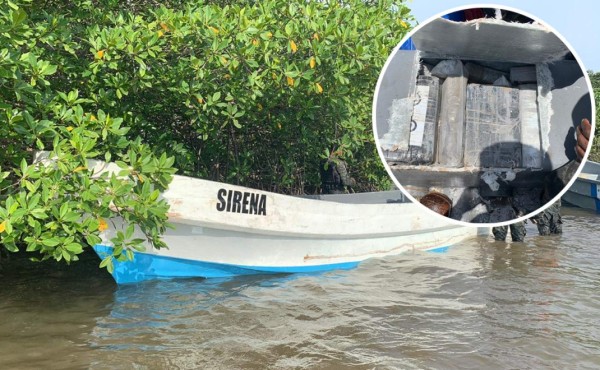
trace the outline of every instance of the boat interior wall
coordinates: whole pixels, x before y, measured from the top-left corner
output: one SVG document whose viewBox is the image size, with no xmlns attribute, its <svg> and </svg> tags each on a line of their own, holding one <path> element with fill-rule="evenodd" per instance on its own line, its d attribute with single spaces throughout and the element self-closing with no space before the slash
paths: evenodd
<svg viewBox="0 0 600 370">
<path fill-rule="evenodd" d="M 302 195 L 303 198 L 320 200 L 339 203 L 354 204 L 374 204 L 397 203 L 406 203 L 410 202 L 401 191 L 398 190 L 394 191 L 373 192 L 365 193 L 337 194 Z"/>
<path fill-rule="evenodd" d="M 422 51 L 422 58 L 437 58 L 450 59 L 455 58 L 497 62 L 508 62 L 532 64 L 551 61 L 563 58 L 570 52 L 565 45 L 555 34 L 539 23 L 530 24 L 526 23 L 508 22 L 495 19 L 485 18 L 464 22 L 457 22 L 441 18 L 428 23 L 412 36 L 412 40 L 417 49 Z"/>
</svg>

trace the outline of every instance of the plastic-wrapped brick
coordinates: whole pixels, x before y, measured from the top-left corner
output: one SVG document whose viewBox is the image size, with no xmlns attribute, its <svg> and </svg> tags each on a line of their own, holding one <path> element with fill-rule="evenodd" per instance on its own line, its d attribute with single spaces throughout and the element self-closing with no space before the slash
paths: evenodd
<svg viewBox="0 0 600 370">
<path fill-rule="evenodd" d="M 437 153 L 437 163 L 443 166 L 452 167 L 463 167 L 463 150 L 465 123 L 464 117 L 465 111 L 466 91 L 467 79 L 466 72 L 461 61 L 457 60 L 452 61 L 443 61 L 439 64 L 452 62 L 452 68 L 448 68 L 448 71 L 444 71 L 447 76 L 442 85 L 442 94 L 440 106 Z M 437 74 L 432 71 L 433 76 Z"/>
<path fill-rule="evenodd" d="M 382 136 L 380 140 L 380 145 L 386 159 L 391 162 L 406 161 L 409 149 L 409 142 L 411 123 L 411 118 L 413 106 L 413 98 L 407 97 L 408 98 L 394 99 L 390 108 L 390 112 L 388 121 L 389 127 L 389 131 Z"/>
<path fill-rule="evenodd" d="M 433 162 L 437 123 L 439 102 L 439 78 L 432 76 L 418 76 L 417 81 L 416 98 L 412 116 L 410 137 L 408 162 L 415 164 L 428 164 Z"/>
<path fill-rule="evenodd" d="M 513 83 L 520 83 L 518 84 L 527 83 L 537 83 L 537 78 L 536 67 L 532 65 L 533 66 L 526 66 L 514 67 L 510 69 L 510 78 Z"/>
<path fill-rule="evenodd" d="M 465 64 L 465 68 L 468 74 L 469 82 L 488 84 L 492 84 L 501 77 L 505 77 L 507 75 L 505 73 L 491 68 L 487 68 L 482 66 L 478 64 L 468 62 Z"/>
<path fill-rule="evenodd" d="M 427 164 L 433 162 L 438 112 L 439 92 L 439 78 L 432 76 L 417 76 L 415 96 L 407 98 L 394 100 L 390 109 L 390 117 L 389 121 L 390 131 L 380 139 L 380 144 L 387 162 L 401 162 L 415 164 Z"/>
<path fill-rule="evenodd" d="M 542 162 L 543 158 L 541 148 L 540 127 L 537 100 L 537 84 L 519 85 L 519 107 L 521 118 L 521 132 L 522 154 L 522 165 L 526 168 L 542 168 Z"/>
<path fill-rule="evenodd" d="M 521 127 L 519 112 L 519 89 L 515 88 L 474 84 L 469 84 L 466 90 L 467 101 L 466 106 L 466 137 L 464 150 L 465 166 L 514 168 L 521 167 L 522 158 Z"/>
</svg>

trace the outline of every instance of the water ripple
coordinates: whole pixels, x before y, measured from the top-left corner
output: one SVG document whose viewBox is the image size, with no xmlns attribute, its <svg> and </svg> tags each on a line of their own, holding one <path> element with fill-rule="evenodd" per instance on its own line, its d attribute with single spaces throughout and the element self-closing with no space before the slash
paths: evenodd
<svg viewBox="0 0 600 370">
<path fill-rule="evenodd" d="M 306 369 L 460 369 L 471 368 L 526 369 L 597 368 L 600 364 L 600 326 L 596 324 L 600 306 L 596 296 L 600 286 L 600 266 L 594 240 L 600 240 L 599 217 L 576 210 L 566 210 L 564 218 L 564 236 L 538 237 L 534 225 L 528 224 L 528 236 L 525 243 L 498 243 L 490 239 L 471 241 L 441 254 L 416 252 L 394 257 L 366 261 L 354 270 L 318 274 L 270 275 L 217 280 L 194 279 L 153 282 L 117 287 L 102 272 L 90 274 L 90 267 L 98 266 L 95 259 L 86 268 L 49 270 L 26 264 L 2 272 L 5 284 L 0 292 L 0 317 L 11 319 L 0 321 L 0 368 L 27 367 L 115 368 Z"/>
</svg>

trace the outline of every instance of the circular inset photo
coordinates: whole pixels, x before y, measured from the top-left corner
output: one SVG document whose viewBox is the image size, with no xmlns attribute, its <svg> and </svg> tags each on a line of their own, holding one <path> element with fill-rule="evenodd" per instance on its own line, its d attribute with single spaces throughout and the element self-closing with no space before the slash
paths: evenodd
<svg viewBox="0 0 600 370">
<path fill-rule="evenodd" d="M 588 142 L 593 136 L 593 109 L 589 77 L 574 53 L 559 36 L 541 21 L 514 9 L 490 8 L 461 9 L 427 21 L 411 32 L 392 53 L 381 72 L 375 93 L 373 108 L 374 133 L 379 153 L 395 183 L 413 200 L 434 212 L 464 224 L 505 225 L 542 213 L 535 217 L 552 217 L 552 204 L 559 205 L 561 195 L 575 178 L 588 152 Z"/>
</svg>

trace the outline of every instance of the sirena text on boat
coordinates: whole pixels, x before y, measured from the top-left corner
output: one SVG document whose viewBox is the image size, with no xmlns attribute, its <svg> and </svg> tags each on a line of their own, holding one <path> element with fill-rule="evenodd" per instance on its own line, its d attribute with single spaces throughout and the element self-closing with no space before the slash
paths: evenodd
<svg viewBox="0 0 600 370">
<path fill-rule="evenodd" d="M 215 208 L 219 211 L 238 213 L 261 215 L 266 215 L 266 195 L 249 192 L 243 192 L 235 190 L 229 190 L 222 188 L 217 191 L 218 202 Z"/>
</svg>

